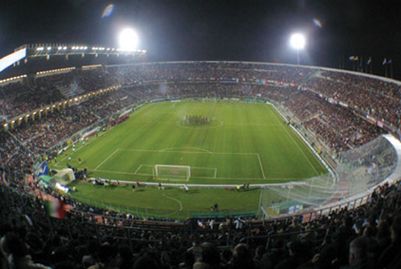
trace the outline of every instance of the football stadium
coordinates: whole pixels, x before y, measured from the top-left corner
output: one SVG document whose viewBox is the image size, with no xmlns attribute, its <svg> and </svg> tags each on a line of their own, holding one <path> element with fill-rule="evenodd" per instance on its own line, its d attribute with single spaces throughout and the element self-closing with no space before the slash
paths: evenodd
<svg viewBox="0 0 401 269">
<path fill-rule="evenodd" d="M 338 66 L 324 65 L 310 59 L 313 55 L 311 31 L 297 32 L 286 37 L 293 59 L 280 61 L 261 58 L 251 61 L 230 57 L 226 60 L 208 60 L 209 54 L 187 54 L 197 60 L 152 56 L 153 45 L 143 46 L 135 28 L 120 28 L 117 45 L 97 45 L 93 42 L 45 42 L 38 40 L 16 45 L 0 58 L 0 205 L 0 268 L 286 268 L 400 268 L 401 218 L 401 84 L 393 67 L 393 59 L 387 57 L 373 66 L 374 56 L 350 56 Z M 104 24 L 114 16 L 122 16 L 138 8 L 123 2 L 101 6 L 101 19 Z M 164 6 L 154 3 L 142 8 L 150 14 Z M 68 7 L 77 11 L 93 4 L 77 2 Z M 219 2 L 219 14 L 231 14 L 233 10 Z M 325 24 L 314 17 L 312 25 L 321 32 Z M 204 22 L 214 26 L 213 14 Z M 163 9 L 161 17 L 175 14 Z M 182 8 L 188 16 L 197 12 Z M 224 55 L 217 46 L 208 48 Z M 10 15 L 17 11 L 10 7 Z"/>
</svg>

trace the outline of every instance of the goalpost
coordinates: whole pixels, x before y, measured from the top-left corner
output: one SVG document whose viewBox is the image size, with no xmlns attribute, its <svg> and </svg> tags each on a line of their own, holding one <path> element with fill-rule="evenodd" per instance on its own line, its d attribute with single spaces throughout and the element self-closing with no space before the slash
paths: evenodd
<svg viewBox="0 0 401 269">
<path fill-rule="evenodd" d="M 154 167 L 154 178 L 157 179 L 165 180 L 172 179 L 179 180 L 188 181 L 191 176 L 191 168 L 190 166 L 182 165 L 170 165 L 156 164 Z"/>
</svg>

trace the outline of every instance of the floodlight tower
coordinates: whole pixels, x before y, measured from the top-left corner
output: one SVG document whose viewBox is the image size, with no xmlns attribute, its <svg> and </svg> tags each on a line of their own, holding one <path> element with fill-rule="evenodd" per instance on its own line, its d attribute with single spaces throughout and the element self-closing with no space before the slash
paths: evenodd
<svg viewBox="0 0 401 269">
<path fill-rule="evenodd" d="M 296 50 L 297 56 L 297 65 L 301 64 L 300 63 L 300 51 L 304 49 L 306 44 L 306 39 L 304 35 L 300 33 L 293 33 L 290 37 L 290 38 L 289 42 L 291 47 Z"/>
<path fill-rule="evenodd" d="M 132 51 L 136 50 L 138 45 L 139 39 L 137 34 L 135 30 L 130 28 L 124 28 L 119 34 L 118 39 L 119 49 L 121 49 L 123 51 Z"/>
</svg>

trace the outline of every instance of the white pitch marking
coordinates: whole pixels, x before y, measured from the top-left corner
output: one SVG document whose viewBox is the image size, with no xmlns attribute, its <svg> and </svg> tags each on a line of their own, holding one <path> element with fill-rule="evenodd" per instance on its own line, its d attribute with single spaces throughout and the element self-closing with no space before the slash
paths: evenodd
<svg viewBox="0 0 401 269">
<path fill-rule="evenodd" d="M 316 174 L 320 174 L 319 173 L 315 167 L 311 162 L 308 157 L 307 157 L 305 153 L 301 148 L 299 144 L 291 135 L 287 128 L 283 123 L 281 126 L 285 131 L 287 135 L 293 143 L 294 144 L 295 144 L 298 149 L 299 150 L 300 150 L 302 154 L 309 164 L 313 169 L 316 173 Z M 278 110 L 276 109 L 274 109 L 274 111 L 276 114 L 280 114 Z M 284 117 L 280 115 L 282 118 Z"/>
<path fill-rule="evenodd" d="M 136 173 L 142 168 L 143 164 L 141 164 L 141 166 L 140 164 L 136 170 L 135 170 L 134 174 L 138 174 Z"/>
<path fill-rule="evenodd" d="M 181 147 L 181 148 L 186 149 L 194 149 L 198 150 L 203 153 L 203 152 L 208 153 L 214 153 L 210 151 L 202 148 L 196 147 Z M 180 148 L 166 148 L 165 149 L 157 150 L 160 152 L 171 152 L 172 150 L 176 150 Z M 195 153 L 199 151 L 194 151 Z M 181 152 L 180 150 L 179 152 Z M 191 150 L 190 152 L 192 152 Z"/>
<path fill-rule="evenodd" d="M 96 170 L 102 165 L 116 153 L 117 153 L 119 149 L 117 149 L 113 152 L 105 159 L 98 165 L 95 167 L 94 171 L 98 171 Z"/>
<path fill-rule="evenodd" d="M 307 156 L 306 155 L 304 151 L 305 150 L 302 150 L 298 142 L 296 141 L 295 140 L 285 126 L 283 125 L 282 127 L 285 131 L 289 137 L 291 141 L 292 141 L 294 145 L 295 144 L 299 151 L 301 151 L 301 152 L 303 156 L 316 173 L 316 174 L 320 174 L 319 173 L 315 167 L 311 162 Z"/>
<path fill-rule="evenodd" d="M 204 179 L 208 179 L 227 180 L 267 180 L 262 178 L 248 177 L 237 178 L 227 177 L 212 177 L 198 176 L 195 178 Z M 118 174 L 129 175 L 135 175 L 152 176 L 152 174 L 148 173 L 138 173 L 136 174 L 132 172 L 125 172 L 113 170 L 89 170 L 92 171 L 101 172 Z M 273 179 L 268 179 L 271 180 L 298 180 L 295 178 L 271 178 Z"/>
<path fill-rule="evenodd" d="M 182 211 L 183 210 L 183 206 L 181 201 L 177 199 L 164 194 L 162 195 L 168 199 L 172 200 L 178 203 L 179 205 L 179 211 Z"/>
<path fill-rule="evenodd" d="M 121 149 L 121 148 L 117 150 L 123 151 L 142 152 L 149 152 L 168 153 L 175 153 L 194 154 L 207 154 L 226 155 L 256 155 L 259 153 L 245 152 L 247 153 L 235 152 L 213 152 L 209 151 L 205 152 L 187 151 L 180 151 L 162 150 L 142 149 Z"/>
<path fill-rule="evenodd" d="M 258 159 L 260 167 L 262 173 L 263 179 L 266 179 L 264 171 L 261 160 L 259 153 L 256 154 L 256 155 Z"/>
</svg>

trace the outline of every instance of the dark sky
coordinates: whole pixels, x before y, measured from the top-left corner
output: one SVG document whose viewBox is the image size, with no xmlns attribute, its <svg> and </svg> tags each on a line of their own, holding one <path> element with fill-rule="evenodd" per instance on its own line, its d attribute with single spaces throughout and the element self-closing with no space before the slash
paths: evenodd
<svg viewBox="0 0 401 269">
<path fill-rule="evenodd" d="M 249 0 L 245 1 L 223 0 L 142 0 L 121 1 L 89 0 L 0 0 L 0 55 L 4 55 L 20 44 L 38 42 L 72 42 L 110 46 L 116 46 L 116 37 L 119 29 L 125 26 L 135 27 L 140 35 L 140 47 L 149 51 L 150 60 L 242 60 L 284 62 L 295 62 L 295 52 L 288 48 L 288 35 L 294 31 L 302 31 L 308 35 L 308 43 L 306 51 L 302 55 L 302 63 L 337 67 L 341 61 L 350 64 L 345 59 L 352 55 L 368 57 L 372 55 L 377 74 L 382 68 L 381 63 L 384 57 L 392 58 L 395 66 L 401 66 L 401 7 L 401 0 L 359 0 L 291 0 L 263 1 Z M 102 13 L 107 4 L 114 4 L 114 10 L 110 16 L 102 18 Z M 321 22 L 322 27 L 316 26 L 313 22 L 314 17 Z"/>
</svg>

